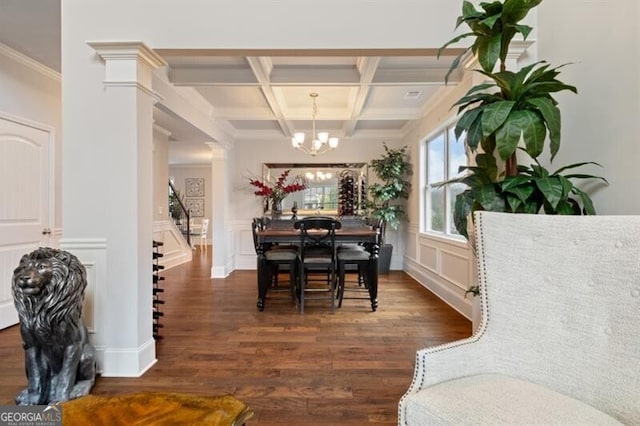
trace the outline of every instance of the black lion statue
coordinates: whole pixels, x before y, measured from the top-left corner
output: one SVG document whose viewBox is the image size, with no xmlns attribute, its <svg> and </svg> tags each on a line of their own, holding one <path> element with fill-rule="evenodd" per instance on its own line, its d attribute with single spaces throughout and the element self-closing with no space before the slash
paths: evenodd
<svg viewBox="0 0 640 426">
<path fill-rule="evenodd" d="M 62 402 L 89 394 L 95 380 L 95 350 L 89 339 L 86 327 L 81 317 L 84 291 L 87 284 L 85 268 L 75 256 L 65 251 L 49 248 L 40 248 L 21 257 L 19 265 L 14 271 L 12 282 L 12 293 L 20 321 L 20 328 L 25 354 L 25 363 L 28 387 L 16 396 L 16 404 L 21 405 L 39 405 L 54 402 Z"/>
</svg>

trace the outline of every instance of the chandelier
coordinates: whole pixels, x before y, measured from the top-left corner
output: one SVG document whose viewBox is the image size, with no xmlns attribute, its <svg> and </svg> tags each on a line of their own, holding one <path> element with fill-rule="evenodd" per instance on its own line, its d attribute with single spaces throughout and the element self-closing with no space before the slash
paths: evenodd
<svg viewBox="0 0 640 426">
<path fill-rule="evenodd" d="M 309 93 L 313 103 L 312 118 L 312 132 L 311 136 L 312 140 L 310 146 L 306 146 L 304 143 L 305 139 L 305 132 L 296 132 L 291 140 L 293 148 L 306 153 L 315 156 L 337 148 L 339 141 L 338 137 L 330 137 L 328 132 L 316 132 L 316 122 L 317 110 L 316 99 L 319 95 L 316 93 Z"/>
<path fill-rule="evenodd" d="M 319 182 L 327 180 L 332 178 L 333 177 L 332 173 L 318 170 L 315 173 L 311 172 L 306 172 L 305 177 L 310 181 L 317 181 Z"/>
</svg>

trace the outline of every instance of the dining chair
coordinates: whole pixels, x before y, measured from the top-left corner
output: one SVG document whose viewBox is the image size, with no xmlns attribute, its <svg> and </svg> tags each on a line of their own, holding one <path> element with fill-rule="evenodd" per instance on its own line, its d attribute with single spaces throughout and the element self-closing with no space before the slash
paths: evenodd
<svg viewBox="0 0 640 426">
<path fill-rule="evenodd" d="M 294 228 L 300 230 L 300 271 L 298 279 L 298 292 L 300 307 L 300 313 L 304 314 L 305 301 L 312 300 L 330 300 L 331 311 L 335 312 L 335 293 L 337 277 L 336 270 L 336 247 L 335 236 L 336 230 L 341 229 L 341 223 L 337 220 L 327 217 L 308 217 L 294 222 Z M 322 281 L 322 285 L 316 286 L 309 278 L 310 274 L 319 273 L 326 274 L 327 279 Z M 315 296 L 306 296 L 311 294 Z"/>
<path fill-rule="evenodd" d="M 371 252 L 367 250 L 364 245 L 358 244 L 341 244 L 337 250 L 337 257 L 338 273 L 337 290 L 338 308 L 342 307 L 342 303 L 344 299 L 351 299 L 370 300 L 368 285 L 366 277 L 372 261 Z M 373 229 L 379 229 L 380 224 L 380 220 L 372 221 L 362 221 L 350 223 L 346 226 L 357 227 L 372 226 Z M 357 279 L 353 281 L 347 279 L 347 272 L 356 272 Z M 356 267 L 351 270 L 347 269 L 350 265 Z M 376 244 L 379 244 L 379 232 Z M 349 292 L 350 296 L 345 296 L 345 292 Z M 372 225 L 365 225 L 368 223 L 372 223 Z"/>
<path fill-rule="evenodd" d="M 208 231 L 209 219 L 203 219 L 202 222 L 200 236 L 200 245 L 201 249 L 205 249 L 206 251 L 207 243 L 207 237 Z"/>
<path fill-rule="evenodd" d="M 271 282 L 277 287 L 278 282 L 277 277 L 280 271 L 280 265 L 287 265 L 289 274 L 289 288 L 291 299 L 294 304 L 297 302 L 296 292 L 298 280 L 297 272 L 299 268 L 298 265 L 299 256 L 297 247 L 268 246 L 265 250 L 264 255 L 266 259 L 267 271 L 258 271 L 264 273 L 269 277 Z M 259 253 L 259 246 L 257 232 L 263 229 L 265 225 L 262 218 L 253 218 L 252 223 L 252 231 L 255 251 L 258 256 Z M 258 275 L 258 280 L 261 278 Z"/>
</svg>

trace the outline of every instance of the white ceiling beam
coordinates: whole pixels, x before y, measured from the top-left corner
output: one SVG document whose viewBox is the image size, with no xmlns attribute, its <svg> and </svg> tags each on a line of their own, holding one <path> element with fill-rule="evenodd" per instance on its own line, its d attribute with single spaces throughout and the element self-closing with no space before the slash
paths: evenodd
<svg viewBox="0 0 640 426">
<path fill-rule="evenodd" d="M 268 67 L 271 62 L 266 63 L 259 57 L 246 57 L 247 62 L 260 85 L 264 96 L 267 103 L 284 134 L 290 137 L 293 133 L 293 129 L 290 123 L 285 120 L 282 110 L 278 102 L 271 86 L 270 76 L 269 72 L 273 69 Z"/>
<path fill-rule="evenodd" d="M 172 67 L 169 72 L 169 76 L 172 83 L 177 86 L 258 86 L 259 84 L 251 70 L 245 67 L 226 67 L 200 66 L 198 67 Z"/>
<path fill-rule="evenodd" d="M 373 85 L 397 86 L 402 85 L 444 85 L 445 79 L 448 69 L 438 68 L 424 70 L 408 69 L 379 69 L 371 83 Z M 450 82 L 460 82 L 460 73 L 452 73 L 449 79 Z"/>
<path fill-rule="evenodd" d="M 369 110 L 365 113 L 363 113 L 357 118 L 360 120 L 412 120 L 421 118 L 423 115 L 421 108 L 390 108 L 388 109 L 381 109 Z"/>
<path fill-rule="evenodd" d="M 280 86 L 292 86 L 305 85 L 320 86 L 325 85 L 338 86 L 345 85 L 350 86 L 357 85 L 360 81 L 360 76 L 357 69 L 351 66 L 338 67 L 308 66 L 276 66 L 273 70 L 270 80 L 272 84 Z"/>
<path fill-rule="evenodd" d="M 351 109 L 351 117 L 345 124 L 343 131 L 347 137 L 352 136 L 355 130 L 359 118 L 370 92 L 370 84 L 377 72 L 380 61 L 380 57 L 359 57 L 357 64 L 360 76 L 360 87 L 354 100 Z"/>
</svg>

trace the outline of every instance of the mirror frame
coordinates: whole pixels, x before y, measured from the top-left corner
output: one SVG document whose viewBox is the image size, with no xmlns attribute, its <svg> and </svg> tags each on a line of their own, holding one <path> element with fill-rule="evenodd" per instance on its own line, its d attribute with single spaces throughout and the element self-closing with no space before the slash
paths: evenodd
<svg viewBox="0 0 640 426">
<path fill-rule="evenodd" d="M 291 176 L 300 175 L 304 176 L 307 171 L 315 171 L 318 169 L 337 169 L 341 172 L 345 170 L 352 170 L 357 173 L 362 178 L 360 186 L 356 190 L 358 197 L 357 202 L 358 209 L 354 211 L 354 215 L 362 215 L 365 211 L 362 205 L 363 198 L 365 197 L 368 179 L 368 164 L 363 162 L 344 163 L 324 163 L 319 162 L 315 163 L 263 163 L 263 178 L 266 183 L 276 176 L 271 175 L 271 169 L 292 169 Z M 340 206 L 337 210 L 309 210 L 299 209 L 298 215 L 303 216 L 322 213 L 322 214 L 339 216 Z M 340 189 L 339 186 L 340 182 L 338 180 L 338 193 Z M 338 174 L 335 175 L 338 179 Z M 284 214 L 287 214 L 285 209 Z"/>
</svg>

